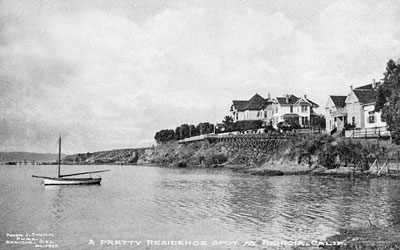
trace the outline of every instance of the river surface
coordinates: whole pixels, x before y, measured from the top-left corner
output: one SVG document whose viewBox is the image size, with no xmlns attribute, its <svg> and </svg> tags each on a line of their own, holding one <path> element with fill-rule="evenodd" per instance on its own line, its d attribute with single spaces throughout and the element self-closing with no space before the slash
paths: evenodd
<svg viewBox="0 0 400 250">
<path fill-rule="evenodd" d="M 268 249 L 260 241 L 302 241 L 307 242 L 324 239 L 338 232 L 338 228 L 350 226 L 366 226 L 370 223 L 379 226 L 400 225 L 400 181 L 382 178 L 378 179 L 345 179 L 326 177 L 300 176 L 282 176 L 272 177 L 252 176 L 221 169 L 177 169 L 143 166 L 64 166 L 61 174 L 108 169 L 112 171 L 100 174 L 103 179 L 101 185 L 91 186 L 42 186 L 41 179 L 31 178 L 31 174 L 55 176 L 57 166 L 37 166 L 25 165 L 9 166 L 1 165 L 0 170 L 0 249 L 41 249 L 37 246 L 49 248 L 55 244 L 61 249 Z M 164 241 L 180 241 L 186 241 L 186 246 L 157 246 Z M 244 246 L 245 242 L 258 242 L 252 247 Z M 205 246 L 196 246 L 192 244 L 208 244 Z"/>
</svg>

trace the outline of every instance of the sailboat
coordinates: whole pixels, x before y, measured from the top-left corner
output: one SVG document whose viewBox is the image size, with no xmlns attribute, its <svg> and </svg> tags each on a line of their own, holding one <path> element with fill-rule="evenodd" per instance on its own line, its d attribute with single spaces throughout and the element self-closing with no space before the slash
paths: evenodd
<svg viewBox="0 0 400 250">
<path fill-rule="evenodd" d="M 38 178 L 42 178 L 44 181 L 44 185 L 99 185 L 102 179 L 100 177 L 98 178 L 92 178 L 91 176 L 87 178 L 68 178 L 68 177 L 87 174 L 97 173 L 109 171 L 109 170 L 94 171 L 77 173 L 71 174 L 61 175 L 60 171 L 61 167 L 61 134 L 59 137 L 59 147 L 58 168 L 58 172 L 57 177 L 53 177 L 41 176 L 32 175 L 32 177 Z"/>
</svg>

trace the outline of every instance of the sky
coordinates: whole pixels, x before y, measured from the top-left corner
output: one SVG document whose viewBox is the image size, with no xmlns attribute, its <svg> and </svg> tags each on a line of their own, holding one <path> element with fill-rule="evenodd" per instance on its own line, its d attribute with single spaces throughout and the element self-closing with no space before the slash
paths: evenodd
<svg viewBox="0 0 400 250">
<path fill-rule="evenodd" d="M 351 85 L 357 87 L 382 78 L 388 59 L 400 59 L 400 5 L 398 1 L 318 0 L 241 0 L 200 1 L 170 0 L 97 0 L 1 0 L 0 5 L 0 151 L 57 152 L 58 135 L 62 133 L 64 154 L 150 146 L 154 144 L 154 134 L 161 129 L 174 128 L 184 123 L 195 124 L 206 121 L 219 123 L 229 112 L 233 100 L 249 100 L 256 92 L 264 97 L 291 94 L 307 97 L 321 106 L 316 112 L 323 114 L 329 95 L 347 95 Z"/>
</svg>

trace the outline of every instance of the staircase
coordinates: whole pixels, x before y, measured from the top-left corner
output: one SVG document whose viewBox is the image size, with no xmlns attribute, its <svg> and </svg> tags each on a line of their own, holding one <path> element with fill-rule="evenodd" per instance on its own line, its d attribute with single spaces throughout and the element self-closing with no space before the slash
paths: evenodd
<svg viewBox="0 0 400 250">
<path fill-rule="evenodd" d="M 335 138 L 340 136 L 342 132 L 343 131 L 337 131 L 332 134 L 330 135 Z"/>
<path fill-rule="evenodd" d="M 337 129 L 336 126 L 330 133 L 332 137 L 337 137 L 341 135 L 342 131 Z"/>
</svg>

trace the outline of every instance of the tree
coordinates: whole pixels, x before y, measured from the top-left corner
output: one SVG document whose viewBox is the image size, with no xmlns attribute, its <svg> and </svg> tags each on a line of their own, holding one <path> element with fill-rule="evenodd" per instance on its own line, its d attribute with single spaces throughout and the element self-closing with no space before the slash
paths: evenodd
<svg viewBox="0 0 400 250">
<path fill-rule="evenodd" d="M 224 125 L 225 131 L 230 131 L 232 130 L 233 122 L 234 121 L 232 117 L 230 116 L 225 116 L 223 121 L 222 122 Z"/>
<path fill-rule="evenodd" d="M 392 137 L 394 143 L 400 144 L 400 64 L 396 64 L 393 60 L 389 60 L 387 64 L 386 71 L 384 74 L 383 84 L 378 87 L 376 102 L 375 107 L 375 112 L 381 112 L 381 120 L 387 123 L 388 129 L 391 133 Z"/>
<path fill-rule="evenodd" d="M 179 140 L 182 139 L 181 127 L 177 127 L 175 130 L 175 140 Z"/>
<path fill-rule="evenodd" d="M 155 134 L 154 139 L 155 139 L 157 143 L 164 143 L 175 139 L 175 135 L 174 130 L 166 129 L 164 130 L 159 131 Z"/>
<path fill-rule="evenodd" d="M 206 134 L 213 133 L 214 129 L 214 125 L 209 123 L 210 122 L 202 122 L 204 123 L 199 123 L 197 126 L 197 130 L 200 131 L 200 134 Z"/>
<path fill-rule="evenodd" d="M 314 127 L 325 129 L 326 127 L 326 120 L 324 115 L 317 115 L 312 117 L 312 124 L 310 124 Z"/>
<path fill-rule="evenodd" d="M 182 124 L 180 127 L 181 136 L 180 139 L 184 139 L 190 137 L 190 128 L 188 124 Z"/>
<path fill-rule="evenodd" d="M 199 135 L 200 134 L 198 130 L 197 130 L 195 125 L 189 125 L 190 137 Z"/>
</svg>

